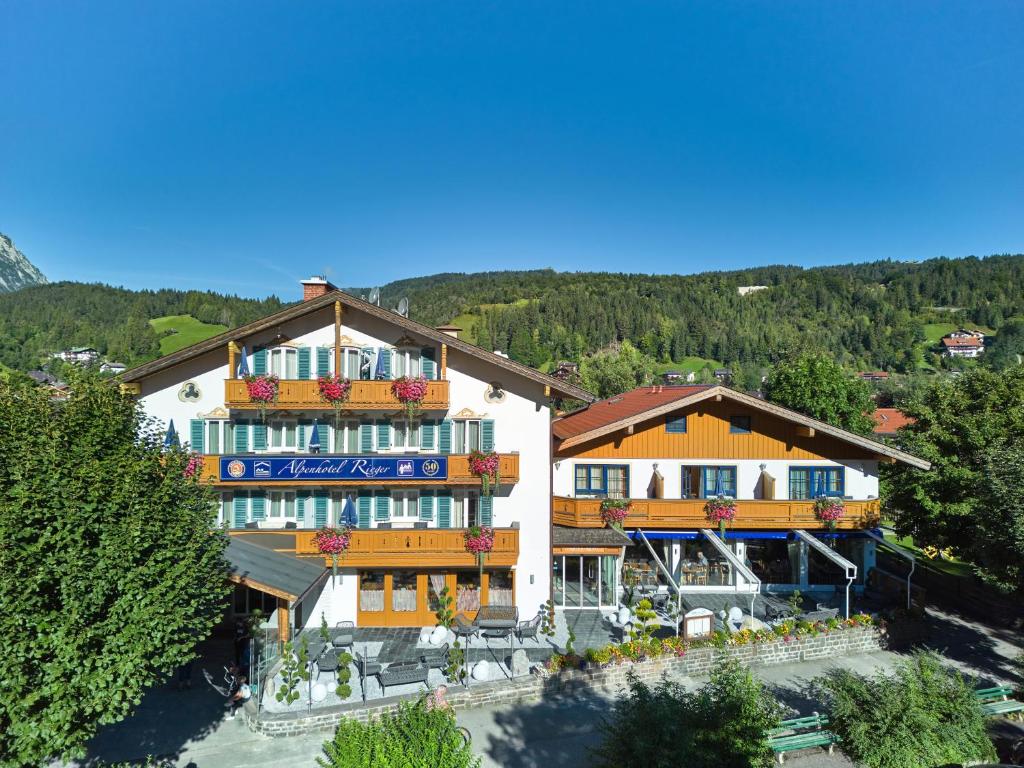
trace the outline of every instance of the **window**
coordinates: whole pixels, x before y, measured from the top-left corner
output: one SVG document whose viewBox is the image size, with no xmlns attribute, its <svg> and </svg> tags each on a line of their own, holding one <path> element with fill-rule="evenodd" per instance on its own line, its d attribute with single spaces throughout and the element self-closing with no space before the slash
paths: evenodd
<svg viewBox="0 0 1024 768">
<path fill-rule="evenodd" d="M 341 351 L 341 367 L 340 376 L 354 380 L 362 379 L 361 368 L 363 362 L 361 349 L 345 347 Z M 333 351 L 332 349 L 331 359 L 333 367 Z"/>
<path fill-rule="evenodd" d="M 737 468 L 733 466 L 703 466 L 701 470 L 701 498 L 713 498 L 719 496 L 737 498 Z"/>
<path fill-rule="evenodd" d="M 392 517 L 398 519 L 416 519 L 418 516 L 418 491 L 392 491 Z"/>
<path fill-rule="evenodd" d="M 290 491 L 271 491 L 267 493 L 268 503 L 268 518 L 283 520 L 294 520 L 296 516 L 296 512 L 295 493 Z"/>
<path fill-rule="evenodd" d="M 796 500 L 807 500 L 825 496 L 835 496 L 842 497 L 845 493 L 845 472 L 843 467 L 791 467 L 789 473 L 789 498 Z"/>
<path fill-rule="evenodd" d="M 611 498 L 625 498 L 629 496 L 629 474 L 628 467 L 624 465 L 576 465 L 575 470 L 575 486 L 577 495 L 584 495 L 603 496 Z"/>
<path fill-rule="evenodd" d="M 233 427 L 230 421 L 212 420 L 208 420 L 206 426 L 206 443 L 204 452 L 208 454 L 232 453 L 234 449 L 233 436 L 234 438 Z"/>
<path fill-rule="evenodd" d="M 463 454 L 481 449 L 480 437 L 481 433 L 481 422 L 477 420 L 456 419 L 452 421 L 452 453 Z"/>
<path fill-rule="evenodd" d="M 393 377 L 409 376 L 414 377 L 420 375 L 421 368 L 420 363 L 420 349 L 395 349 L 392 353 L 392 357 Z"/>
<path fill-rule="evenodd" d="M 338 423 L 333 430 L 334 435 L 333 452 L 344 454 L 356 454 L 360 452 L 359 429 L 359 421 L 344 421 Z"/>
<path fill-rule="evenodd" d="M 267 444 L 269 450 L 295 450 L 297 443 L 297 427 L 295 422 L 291 421 L 273 421 L 268 424 L 268 437 Z"/>
<path fill-rule="evenodd" d="M 392 450 L 401 451 L 419 450 L 420 444 L 420 427 L 417 421 L 409 422 L 402 420 L 397 420 L 392 423 Z"/>
<path fill-rule="evenodd" d="M 751 434 L 751 416 L 748 414 L 734 414 L 730 416 L 730 433 L 735 434 Z"/>
<path fill-rule="evenodd" d="M 478 498 L 476 494 L 471 492 L 454 494 L 452 499 L 451 518 L 451 527 L 456 528 L 464 528 L 474 526 L 478 521 Z"/>
<path fill-rule="evenodd" d="M 666 419 L 666 433 L 673 434 L 685 434 L 687 431 L 687 419 L 686 415 L 678 415 L 674 416 L 670 415 Z"/>
<path fill-rule="evenodd" d="M 297 350 L 293 348 L 283 347 L 267 349 L 268 367 L 268 373 L 275 375 L 282 379 L 296 379 L 298 374 L 297 371 Z"/>
</svg>

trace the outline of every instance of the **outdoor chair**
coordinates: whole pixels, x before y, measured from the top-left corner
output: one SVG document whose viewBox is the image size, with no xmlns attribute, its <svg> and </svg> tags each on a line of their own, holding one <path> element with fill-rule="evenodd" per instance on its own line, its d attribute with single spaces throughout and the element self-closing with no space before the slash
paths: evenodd
<svg viewBox="0 0 1024 768">
<path fill-rule="evenodd" d="M 324 652 L 316 661 L 317 671 L 317 681 L 322 672 L 327 672 L 336 673 L 339 667 L 339 659 L 337 655 L 334 651 Z"/>
<path fill-rule="evenodd" d="M 659 610 L 664 611 L 667 607 L 670 596 L 668 592 L 663 593 L 655 593 L 650 599 L 654 610 L 659 611 Z"/>
<path fill-rule="evenodd" d="M 469 639 L 477 634 L 478 628 L 468 621 L 464 614 L 460 613 L 454 617 L 451 628 L 457 637 Z"/>
<path fill-rule="evenodd" d="M 321 656 L 328 646 L 323 641 L 313 641 L 308 644 L 307 652 L 310 662 L 314 662 Z"/>
<path fill-rule="evenodd" d="M 538 633 L 543 617 L 542 613 L 538 613 L 533 619 L 518 624 L 516 630 L 516 634 L 521 644 L 528 638 L 538 640 Z"/>
<path fill-rule="evenodd" d="M 429 649 L 421 655 L 420 661 L 429 669 L 443 669 L 448 665 L 449 643 L 445 644 L 435 649 Z"/>
<path fill-rule="evenodd" d="M 368 678 L 378 674 L 382 671 L 382 665 L 378 662 L 376 658 L 364 658 L 360 653 L 354 653 L 355 663 L 357 671 L 362 679 Z"/>
<path fill-rule="evenodd" d="M 332 634 L 332 645 L 336 648 L 342 648 L 351 647 L 354 642 L 354 622 L 350 621 L 343 621 L 337 623 L 335 630 Z"/>
</svg>

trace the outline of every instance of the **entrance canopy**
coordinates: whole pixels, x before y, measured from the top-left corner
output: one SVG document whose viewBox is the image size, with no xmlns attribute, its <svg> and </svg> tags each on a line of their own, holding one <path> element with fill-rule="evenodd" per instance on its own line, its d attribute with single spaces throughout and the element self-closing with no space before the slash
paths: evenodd
<svg viewBox="0 0 1024 768">
<path fill-rule="evenodd" d="M 293 603 L 299 600 L 329 574 L 320 560 L 301 559 L 253 542 L 239 535 L 231 536 L 226 553 L 230 566 L 230 580 Z"/>
<path fill-rule="evenodd" d="M 847 580 L 845 600 L 845 617 L 849 619 L 849 595 L 850 587 L 857 576 L 857 566 L 826 545 L 820 540 L 801 529 L 796 529 L 792 532 L 802 541 L 844 570 L 844 575 Z"/>
</svg>

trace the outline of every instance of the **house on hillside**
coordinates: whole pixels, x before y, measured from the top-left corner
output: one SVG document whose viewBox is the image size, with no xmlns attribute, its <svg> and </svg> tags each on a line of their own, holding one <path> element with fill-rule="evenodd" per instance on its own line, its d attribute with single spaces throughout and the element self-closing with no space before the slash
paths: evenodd
<svg viewBox="0 0 1024 768">
<path fill-rule="evenodd" d="M 101 364 L 99 369 L 101 373 L 119 374 L 124 372 L 128 368 L 124 363 L 106 361 Z"/>
<path fill-rule="evenodd" d="M 572 380 L 579 376 L 579 363 L 568 361 L 559 361 L 551 373 L 551 375 L 563 381 Z"/>
<path fill-rule="evenodd" d="M 890 378 L 890 373 L 883 371 L 863 371 L 857 373 L 857 377 L 861 380 L 867 382 L 887 382 Z"/>
<path fill-rule="evenodd" d="M 65 362 L 81 365 L 90 365 L 98 361 L 99 357 L 99 353 L 96 349 L 89 347 L 77 347 L 66 350 L 63 350 L 52 354 L 50 358 L 59 359 Z"/>
<path fill-rule="evenodd" d="M 692 371 L 684 373 L 679 371 L 668 371 L 662 374 L 662 379 L 665 385 L 676 385 L 686 383 L 693 383 L 696 379 L 696 374 Z"/>
<path fill-rule="evenodd" d="M 944 355 L 948 357 L 977 358 L 984 352 L 984 334 L 976 331 L 961 330 L 948 334 L 942 338 L 941 342 Z"/>
<path fill-rule="evenodd" d="M 235 589 L 231 612 L 243 617 L 258 609 L 272 614 L 283 638 L 302 627 L 349 620 L 361 627 L 420 627 L 434 624 L 440 592 L 447 587 L 456 611 L 472 618 L 483 605 L 516 607 L 523 620 L 533 618 L 550 596 L 550 445 L 551 399 L 561 397 L 590 402 L 594 397 L 572 385 L 461 340 L 457 329 L 429 327 L 340 291 L 322 278 L 303 281 L 303 302 L 125 372 L 121 380 L 148 414 L 167 426 L 173 420 L 190 449 L 202 455 L 201 481 L 210 485 L 218 497 L 217 524 L 228 528 Z M 319 529 L 348 525 L 352 536 L 335 578 L 316 538 Z M 472 525 L 493 528 L 493 544 L 481 572 L 476 554 L 467 550 L 466 536 Z M 346 396 L 335 405 L 321 395 L 318 377 L 335 377 L 349 384 Z M 474 464 L 473 452 L 483 452 L 490 467 Z M 246 372 L 258 378 L 258 385 L 242 378 Z M 480 472 L 493 472 L 486 488 Z"/>
<path fill-rule="evenodd" d="M 752 285 L 748 286 L 738 286 L 737 291 L 740 296 L 744 296 L 767 289 L 770 286 L 764 285 Z"/>
<path fill-rule="evenodd" d="M 896 461 L 927 470 L 929 463 L 889 445 L 840 429 L 722 385 L 671 387 L 643 387 L 588 406 L 553 422 L 553 518 L 556 546 L 553 560 L 554 602 L 565 610 L 616 606 L 619 587 L 642 587 L 681 595 L 686 606 L 725 609 L 769 592 L 800 591 L 844 607 L 848 588 L 862 591 L 875 564 L 875 540 L 866 533 L 880 524 L 879 461 Z M 606 525 L 607 515 L 625 503 L 621 537 Z M 826 503 L 842 514 L 833 524 L 818 509 Z M 715 514 L 721 514 L 725 523 L 721 532 Z"/>
<path fill-rule="evenodd" d="M 731 383 L 733 372 L 728 368 L 718 368 L 713 371 L 714 378 L 725 385 Z"/>
</svg>

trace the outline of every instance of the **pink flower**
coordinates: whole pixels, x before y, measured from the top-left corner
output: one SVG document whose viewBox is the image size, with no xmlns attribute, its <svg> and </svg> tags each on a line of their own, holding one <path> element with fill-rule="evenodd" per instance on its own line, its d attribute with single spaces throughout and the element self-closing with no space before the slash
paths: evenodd
<svg viewBox="0 0 1024 768">
<path fill-rule="evenodd" d="M 492 528 L 487 526 L 474 526 L 467 530 L 465 537 L 465 545 L 468 552 L 478 555 L 489 553 L 493 550 L 494 542 L 494 533 Z"/>
<path fill-rule="evenodd" d="M 328 527 L 318 531 L 314 538 L 314 543 L 321 554 L 338 555 L 343 553 L 348 549 L 351 542 L 351 531 L 347 528 L 337 529 Z"/>
<path fill-rule="evenodd" d="M 321 398 L 326 401 L 333 404 L 344 402 L 347 398 L 351 389 L 351 381 L 347 378 L 336 375 L 327 375 L 318 378 L 318 387 Z"/>
<path fill-rule="evenodd" d="M 707 500 L 705 507 L 705 515 L 710 522 L 717 523 L 725 521 L 730 522 L 735 519 L 736 511 L 736 505 L 734 501 L 721 497 Z"/>
<path fill-rule="evenodd" d="M 424 377 L 413 377 L 403 376 L 393 381 L 391 388 L 394 395 L 401 403 L 405 404 L 422 402 L 426 394 L 428 382 Z"/>
<path fill-rule="evenodd" d="M 185 478 L 192 478 L 197 476 L 201 473 L 203 466 L 203 455 L 192 453 L 189 458 L 183 473 Z"/>
<path fill-rule="evenodd" d="M 277 376 L 273 375 L 256 375 L 245 377 L 248 397 L 253 402 L 265 404 L 275 402 L 277 398 L 279 386 L 279 380 Z"/>
</svg>

